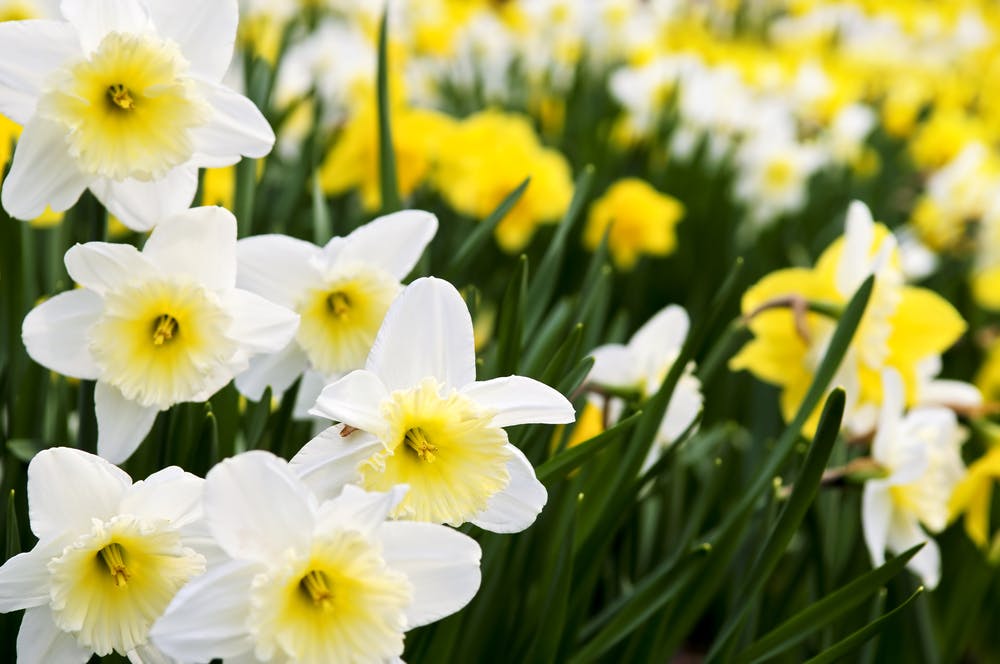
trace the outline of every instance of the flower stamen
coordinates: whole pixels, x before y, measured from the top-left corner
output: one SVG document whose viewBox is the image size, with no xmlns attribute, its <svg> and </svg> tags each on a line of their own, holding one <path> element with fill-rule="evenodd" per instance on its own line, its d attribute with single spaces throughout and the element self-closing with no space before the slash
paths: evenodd
<svg viewBox="0 0 1000 664">
<path fill-rule="evenodd" d="M 119 543 L 113 542 L 99 550 L 99 554 L 109 572 L 114 579 L 115 586 L 121 588 L 127 586 L 127 581 L 130 576 L 124 561 L 124 549 Z"/>
<path fill-rule="evenodd" d="M 129 89 L 122 84 L 118 83 L 108 87 L 107 92 L 107 96 L 113 107 L 126 111 L 132 110 L 135 105 L 133 98 Z"/>
<path fill-rule="evenodd" d="M 313 604 L 324 611 L 328 611 L 332 609 L 332 602 L 333 592 L 330 585 L 328 576 L 323 571 L 312 570 L 300 579 L 300 589 L 312 600 Z"/>
<path fill-rule="evenodd" d="M 438 448 L 429 441 L 425 433 L 419 427 L 408 429 L 404 437 L 404 442 L 421 460 L 431 464 L 435 461 Z"/>
<path fill-rule="evenodd" d="M 165 343 L 171 341 L 178 331 L 179 326 L 177 320 L 169 314 L 162 314 L 155 319 L 153 326 L 153 343 L 157 346 L 161 346 Z"/>
<path fill-rule="evenodd" d="M 342 319 L 346 317 L 350 310 L 351 302 L 347 295 L 340 291 L 336 291 L 327 296 L 327 307 L 330 313 L 337 319 Z"/>
</svg>

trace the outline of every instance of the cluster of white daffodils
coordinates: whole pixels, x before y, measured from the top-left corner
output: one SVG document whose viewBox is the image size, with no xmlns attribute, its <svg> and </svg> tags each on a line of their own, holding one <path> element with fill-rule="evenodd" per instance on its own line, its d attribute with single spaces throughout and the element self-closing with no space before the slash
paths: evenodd
<svg viewBox="0 0 1000 664">
<path fill-rule="evenodd" d="M 198 186 L 198 168 L 231 165 L 243 156 L 262 157 L 269 152 L 275 139 L 271 128 L 251 101 L 220 83 L 232 59 L 238 16 L 235 0 L 206 3 L 192 0 L 63 0 L 61 9 L 64 20 L 11 21 L 0 24 L 0 112 L 25 127 L 2 191 L 3 206 L 13 218 L 34 219 L 48 207 L 57 212 L 70 208 L 87 188 L 118 218 L 135 230 L 147 230 L 163 218 L 189 207 Z"/>
</svg>

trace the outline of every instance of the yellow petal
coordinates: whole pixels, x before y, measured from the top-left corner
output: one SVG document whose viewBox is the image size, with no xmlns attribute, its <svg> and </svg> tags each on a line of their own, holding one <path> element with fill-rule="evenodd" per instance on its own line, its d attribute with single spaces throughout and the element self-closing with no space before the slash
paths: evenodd
<svg viewBox="0 0 1000 664">
<path fill-rule="evenodd" d="M 966 330 L 966 323 L 956 309 L 944 299 L 932 291 L 923 288 L 903 287 L 902 298 L 891 320 L 892 330 L 889 340 L 890 355 L 889 364 L 900 367 L 910 366 L 929 356 L 940 354 L 949 348 Z"/>
</svg>

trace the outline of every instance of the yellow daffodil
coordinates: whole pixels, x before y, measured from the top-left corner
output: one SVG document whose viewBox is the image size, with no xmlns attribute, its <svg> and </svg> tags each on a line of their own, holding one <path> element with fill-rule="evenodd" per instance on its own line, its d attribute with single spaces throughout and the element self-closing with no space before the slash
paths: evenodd
<svg viewBox="0 0 1000 664">
<path fill-rule="evenodd" d="M 949 510 L 952 519 L 964 513 L 964 528 L 971 540 L 977 545 L 984 548 L 989 544 L 990 534 L 990 518 L 992 498 L 995 485 L 1000 479 L 1000 446 L 993 446 L 985 454 L 970 465 L 967 474 L 955 488 L 949 503 Z"/>
</svg>

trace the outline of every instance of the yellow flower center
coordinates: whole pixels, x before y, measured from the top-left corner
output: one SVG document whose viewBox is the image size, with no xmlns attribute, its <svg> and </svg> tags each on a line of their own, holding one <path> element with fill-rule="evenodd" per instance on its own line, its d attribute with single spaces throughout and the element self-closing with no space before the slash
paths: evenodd
<svg viewBox="0 0 1000 664">
<path fill-rule="evenodd" d="M 778 191 L 786 189 L 794 179 L 795 170 L 791 162 L 786 158 L 779 157 L 768 163 L 765 169 L 764 179 L 766 188 L 771 191 Z"/>
<path fill-rule="evenodd" d="M 321 287 L 308 292 L 297 309 L 301 317 L 296 339 L 309 358 L 314 368 L 327 376 L 356 369 L 363 366 L 389 306 L 399 290 L 399 283 L 386 272 L 370 266 L 354 265 L 340 270 Z"/>
<path fill-rule="evenodd" d="M 179 534 L 159 524 L 142 521 L 130 515 L 120 515 L 106 522 L 94 519 L 91 531 L 81 536 L 49 563 L 52 617 L 59 628 L 74 635 L 80 644 L 103 656 L 115 651 L 122 655 L 147 642 L 149 628 L 163 612 L 178 590 L 192 578 L 205 570 L 205 560 L 201 555 L 182 545 Z"/>
<path fill-rule="evenodd" d="M 129 178 L 146 181 L 163 177 L 169 170 L 188 161 L 194 153 L 191 130 L 207 121 L 211 111 L 186 75 L 188 64 L 174 43 L 144 35 L 108 33 L 90 56 L 67 67 L 56 74 L 39 102 L 39 110 L 43 116 L 64 126 L 67 131 L 67 147 L 84 172 L 120 181 Z"/>
<path fill-rule="evenodd" d="M 386 566 L 378 545 L 360 533 L 353 531 L 338 531 L 317 540 L 308 555 L 296 555 L 290 552 L 286 562 L 278 568 L 257 576 L 252 583 L 250 616 L 247 623 L 256 643 L 256 656 L 263 661 L 278 659 L 313 664 L 332 662 L 387 661 L 401 654 L 403 649 L 403 632 L 406 628 L 405 609 L 412 602 L 412 588 L 406 576 Z"/>
<path fill-rule="evenodd" d="M 504 430 L 490 425 L 494 413 L 484 410 L 468 398 L 452 390 L 447 394 L 434 379 L 428 378 L 415 388 L 393 392 L 383 409 L 387 429 L 376 433 L 387 447 L 361 464 L 362 487 L 372 491 L 386 491 L 396 484 L 407 484 L 410 488 L 405 497 L 392 513 L 394 517 L 457 525 L 467 521 L 486 508 L 489 498 L 506 487 L 511 480 L 506 465 L 511 456 Z"/>
<path fill-rule="evenodd" d="M 102 372 L 101 379 L 118 388 L 126 398 L 146 406 L 154 405 L 164 408 L 178 402 L 191 400 L 226 372 L 236 349 L 226 333 L 230 320 L 214 295 L 195 283 L 150 280 L 131 284 L 119 290 L 105 294 L 105 315 L 90 329 L 90 349 Z"/>
</svg>

